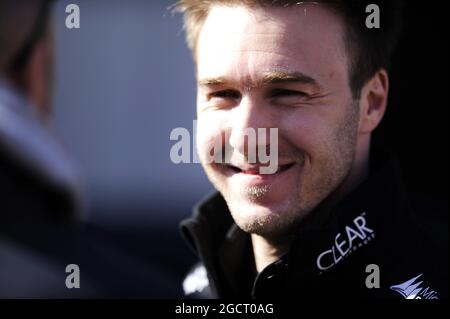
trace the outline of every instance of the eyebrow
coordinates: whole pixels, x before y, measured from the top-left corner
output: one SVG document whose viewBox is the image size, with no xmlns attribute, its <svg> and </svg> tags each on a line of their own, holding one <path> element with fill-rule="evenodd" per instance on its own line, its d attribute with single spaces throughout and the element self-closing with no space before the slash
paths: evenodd
<svg viewBox="0 0 450 319">
<path fill-rule="evenodd" d="M 255 87 L 262 84 L 274 84 L 293 83 L 297 83 L 311 85 L 321 88 L 316 80 L 310 76 L 300 72 L 293 72 L 275 71 L 273 72 L 268 72 L 263 74 L 262 78 L 255 83 L 251 81 L 247 81 L 246 86 Z M 226 77 L 216 77 L 212 78 L 206 78 L 198 80 L 198 86 L 207 86 L 224 85 L 231 84 L 235 82 Z"/>
</svg>

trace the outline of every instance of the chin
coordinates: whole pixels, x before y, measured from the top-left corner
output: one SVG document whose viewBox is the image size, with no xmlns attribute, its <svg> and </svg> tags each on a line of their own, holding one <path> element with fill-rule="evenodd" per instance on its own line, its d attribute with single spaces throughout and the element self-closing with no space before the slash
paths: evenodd
<svg viewBox="0 0 450 319">
<path fill-rule="evenodd" d="M 227 200 L 228 205 L 232 216 L 236 224 L 244 231 L 248 233 L 255 234 L 265 237 L 277 237 L 286 235 L 291 229 L 295 223 L 295 215 L 294 213 L 276 206 L 281 206 L 279 205 L 272 205 L 268 206 L 246 200 L 237 200 L 233 201 Z"/>
</svg>

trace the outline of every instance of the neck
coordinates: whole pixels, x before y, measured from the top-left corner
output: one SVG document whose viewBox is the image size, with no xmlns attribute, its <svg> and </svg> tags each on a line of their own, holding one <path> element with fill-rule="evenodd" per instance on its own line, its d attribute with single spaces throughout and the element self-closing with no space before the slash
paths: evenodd
<svg viewBox="0 0 450 319">
<path fill-rule="evenodd" d="M 272 240 L 252 233 L 251 237 L 256 268 L 257 272 L 259 273 L 265 268 L 272 263 L 276 261 L 289 251 L 290 246 L 292 239 L 292 237 L 282 239 Z"/>
</svg>

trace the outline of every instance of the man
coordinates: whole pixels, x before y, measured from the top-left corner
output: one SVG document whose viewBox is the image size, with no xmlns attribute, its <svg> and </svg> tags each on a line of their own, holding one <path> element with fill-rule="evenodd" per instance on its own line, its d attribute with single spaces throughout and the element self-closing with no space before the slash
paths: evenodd
<svg viewBox="0 0 450 319">
<path fill-rule="evenodd" d="M 371 136 L 383 117 L 386 109 L 389 89 L 389 64 L 400 31 L 397 1 L 378 1 L 381 14 L 381 29 L 368 29 L 365 24 L 367 3 L 354 1 L 299 2 L 295 1 L 215 1 L 181 0 L 177 6 L 184 14 L 188 43 L 196 63 L 198 87 L 197 103 L 198 125 L 197 143 L 199 155 L 206 173 L 218 192 L 199 205 L 192 217 L 182 223 L 183 235 L 202 261 L 190 273 L 182 285 L 188 297 L 321 298 L 412 298 L 433 299 L 447 296 L 448 260 L 445 250 L 447 239 L 423 230 L 424 226 L 418 223 L 404 193 L 395 159 L 389 153 L 371 149 Z M 262 161 L 248 161 L 260 149 L 269 149 L 274 140 L 258 137 L 254 148 L 246 133 L 248 129 L 277 128 L 278 171 L 271 174 L 261 174 Z M 218 141 L 222 144 L 221 154 L 228 149 L 230 154 L 210 160 L 211 151 Z"/>
</svg>

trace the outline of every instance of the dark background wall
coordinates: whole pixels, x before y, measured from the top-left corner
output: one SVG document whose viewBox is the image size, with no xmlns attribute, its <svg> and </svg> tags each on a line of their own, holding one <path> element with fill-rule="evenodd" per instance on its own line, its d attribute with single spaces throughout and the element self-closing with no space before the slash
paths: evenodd
<svg viewBox="0 0 450 319">
<path fill-rule="evenodd" d="M 386 117 L 375 136 L 377 145 L 385 145 L 395 150 L 399 155 L 403 169 L 403 174 L 410 192 L 416 194 L 443 201 L 448 199 L 448 15 L 448 2 L 435 2 L 427 4 L 417 1 L 406 1 L 406 27 L 400 45 L 394 58 L 391 76 L 391 91 L 390 102 Z"/>
<path fill-rule="evenodd" d="M 194 68 L 184 41 L 180 16 L 171 14 L 168 8 L 173 1 L 117 0 L 76 0 L 81 9 L 81 30 L 69 30 L 64 27 L 66 1 L 58 2 L 55 12 L 58 46 L 56 105 L 56 125 L 68 149 L 78 161 L 83 172 L 91 210 L 90 220 L 115 231 L 124 245 L 139 253 L 149 262 L 165 269 L 179 279 L 193 260 L 193 255 L 185 249 L 178 234 L 177 222 L 190 214 L 191 206 L 212 189 L 199 165 L 175 165 L 170 161 L 169 152 L 174 142 L 169 139 L 170 131 L 177 127 L 191 128 L 195 113 L 195 89 Z M 412 194 L 447 201 L 448 191 L 448 32 L 447 5 L 444 1 L 429 3 L 407 1 L 406 29 L 393 63 L 389 108 L 384 121 L 375 136 L 375 143 L 396 150 L 399 155 L 407 185 Z"/>
</svg>

